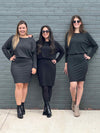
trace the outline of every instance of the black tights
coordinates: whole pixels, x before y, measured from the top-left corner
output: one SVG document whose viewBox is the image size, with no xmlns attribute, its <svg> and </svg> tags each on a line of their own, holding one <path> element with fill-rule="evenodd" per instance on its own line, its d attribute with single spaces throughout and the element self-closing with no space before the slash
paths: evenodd
<svg viewBox="0 0 100 133">
<path fill-rule="evenodd" d="M 50 102 L 52 94 L 52 86 L 42 86 L 42 94 L 44 102 L 44 103 L 49 102 Z"/>
</svg>

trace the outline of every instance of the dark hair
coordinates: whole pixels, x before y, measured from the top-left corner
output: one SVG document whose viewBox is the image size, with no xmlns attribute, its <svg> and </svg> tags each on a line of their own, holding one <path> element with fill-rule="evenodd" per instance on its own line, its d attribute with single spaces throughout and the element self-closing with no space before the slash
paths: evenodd
<svg viewBox="0 0 100 133">
<path fill-rule="evenodd" d="M 41 51 L 41 47 L 44 45 L 45 39 L 42 35 L 42 31 L 44 27 L 45 28 L 46 27 L 49 31 L 49 39 L 51 51 L 51 53 L 53 53 L 55 49 L 54 40 L 53 33 L 51 29 L 48 25 L 45 25 L 41 27 L 39 38 L 37 51 L 38 55 Z"/>
<path fill-rule="evenodd" d="M 75 29 L 73 25 L 73 22 L 75 18 L 78 18 L 80 20 L 81 24 L 79 29 L 80 33 L 82 33 L 86 32 L 84 29 L 84 24 L 83 26 L 82 18 L 80 17 L 81 16 L 76 15 L 72 16 L 69 29 L 68 32 L 68 43 L 67 41 L 69 47 L 70 41 L 74 33 Z"/>
</svg>

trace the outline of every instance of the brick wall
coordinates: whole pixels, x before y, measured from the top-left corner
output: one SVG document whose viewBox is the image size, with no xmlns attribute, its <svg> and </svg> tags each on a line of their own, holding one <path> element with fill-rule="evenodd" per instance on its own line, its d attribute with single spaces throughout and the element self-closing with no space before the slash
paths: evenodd
<svg viewBox="0 0 100 133">
<path fill-rule="evenodd" d="M 98 0 L 73 0 L 59 0 L 24 0 L 0 0 L 0 108 L 14 108 L 16 107 L 15 103 L 14 92 L 14 85 L 12 77 L 10 71 L 10 62 L 6 59 L 1 50 L 1 48 L 4 43 L 10 36 L 16 32 L 16 27 L 17 23 L 21 20 L 25 20 L 27 22 L 28 26 L 28 30 L 30 34 L 33 34 L 35 41 L 36 39 L 37 41 L 41 26 L 48 24 L 52 29 L 54 34 L 55 40 L 59 41 L 59 42 L 64 48 L 64 39 L 66 31 L 68 30 L 71 17 L 76 14 L 80 15 L 82 17 L 85 28 L 93 37 L 100 46 L 100 1 Z M 91 61 L 89 63 L 89 68 L 84 88 L 84 93 L 82 98 L 81 105 L 80 104 L 81 109 L 93 108 L 94 109 L 100 109 L 99 98 L 100 100 L 100 50 L 99 48 L 97 52 Z M 65 109 L 70 109 L 71 99 L 69 89 L 69 85 L 67 76 L 66 75 L 65 76 L 63 71 L 64 65 L 64 56 L 63 58 L 57 65 L 57 72 L 55 85 L 53 88 L 53 94 L 52 98 L 51 103 L 52 108 Z M 26 102 L 26 107 L 29 108 L 42 108 L 43 104 L 41 93 L 41 87 L 40 89 L 38 82 L 37 77 L 36 75 L 32 77 L 32 80 L 29 86 L 29 90 Z"/>
</svg>

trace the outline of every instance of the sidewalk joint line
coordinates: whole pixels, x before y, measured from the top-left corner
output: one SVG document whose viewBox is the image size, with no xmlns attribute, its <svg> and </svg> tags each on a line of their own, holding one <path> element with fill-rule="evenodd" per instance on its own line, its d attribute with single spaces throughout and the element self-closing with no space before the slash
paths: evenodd
<svg viewBox="0 0 100 133">
<path fill-rule="evenodd" d="M 9 114 L 10 110 L 9 110 L 6 116 L 6 117 L 3 122 L 0 128 L 1 131 L 6 121 Z"/>
</svg>

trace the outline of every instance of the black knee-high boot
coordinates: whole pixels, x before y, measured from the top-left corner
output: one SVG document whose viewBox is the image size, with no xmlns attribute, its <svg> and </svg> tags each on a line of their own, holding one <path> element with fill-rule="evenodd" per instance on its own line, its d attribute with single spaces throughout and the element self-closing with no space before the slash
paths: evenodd
<svg viewBox="0 0 100 133">
<path fill-rule="evenodd" d="M 24 103 L 21 103 L 21 108 L 23 116 L 25 113 Z"/>
<path fill-rule="evenodd" d="M 21 105 L 17 105 L 17 117 L 21 119 L 23 118 L 22 110 L 21 109 Z"/>
</svg>

